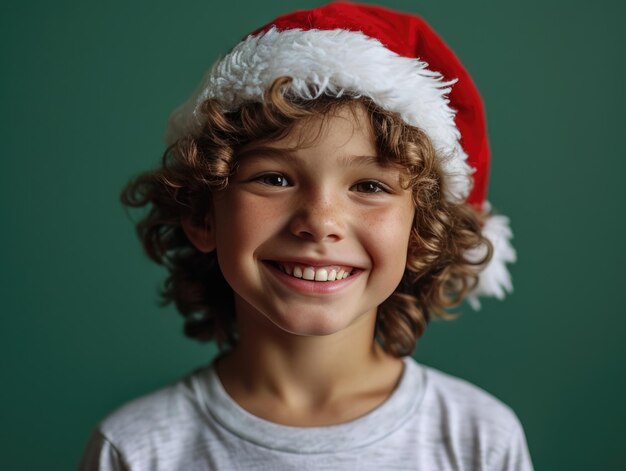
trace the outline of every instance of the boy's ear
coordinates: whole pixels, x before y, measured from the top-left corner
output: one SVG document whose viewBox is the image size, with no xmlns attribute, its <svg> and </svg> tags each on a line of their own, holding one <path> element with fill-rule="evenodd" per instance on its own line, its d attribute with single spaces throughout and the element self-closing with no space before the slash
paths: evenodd
<svg viewBox="0 0 626 471">
<path fill-rule="evenodd" d="M 206 218 L 205 224 L 203 226 L 199 226 L 192 222 L 191 218 L 185 218 L 181 220 L 181 225 L 186 235 L 191 242 L 200 252 L 209 253 L 216 248 L 214 228 L 212 226 L 211 218 Z"/>
</svg>

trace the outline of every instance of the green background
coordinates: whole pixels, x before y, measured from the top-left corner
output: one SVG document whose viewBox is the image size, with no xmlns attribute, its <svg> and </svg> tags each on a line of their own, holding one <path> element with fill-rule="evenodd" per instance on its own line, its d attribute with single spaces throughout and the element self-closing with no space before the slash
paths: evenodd
<svg viewBox="0 0 626 471">
<path fill-rule="evenodd" d="M 93 2 L 52 1 L 5 4 L 0 20 L 2 130 L 1 205 L 1 344 L 0 439 L 2 469 L 74 469 L 90 431 L 100 419 L 125 401 L 173 381 L 212 358 L 214 348 L 184 339 L 181 319 L 172 308 L 158 308 L 156 290 L 164 274 L 143 256 L 131 222 L 118 202 L 119 191 L 130 177 L 155 165 L 163 149 L 163 132 L 168 113 L 188 96 L 210 64 L 248 32 L 286 10 L 319 5 L 316 1 L 227 2 L 217 5 L 207 1 Z M 504 302 L 486 301 L 481 312 L 466 311 L 459 321 L 431 324 L 416 352 L 416 359 L 481 386 L 512 406 L 522 421 L 537 470 L 626 469 L 626 367 L 624 292 L 624 116 L 624 7 L 616 1 L 437 2 L 388 0 L 378 3 L 422 14 L 458 53 L 476 80 L 486 102 L 493 153 L 491 201 L 512 220 L 519 261 L 512 269 L 516 292 Z"/>
</svg>

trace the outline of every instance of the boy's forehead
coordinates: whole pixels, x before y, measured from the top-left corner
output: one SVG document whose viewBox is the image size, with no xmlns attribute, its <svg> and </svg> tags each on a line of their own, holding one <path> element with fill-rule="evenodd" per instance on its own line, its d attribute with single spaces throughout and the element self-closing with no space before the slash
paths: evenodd
<svg viewBox="0 0 626 471">
<path fill-rule="evenodd" d="M 316 146 L 329 146 L 341 149 L 358 150 L 362 153 L 376 155 L 376 145 L 372 128 L 368 118 L 367 112 L 362 106 L 340 105 L 325 113 L 317 113 L 297 120 L 288 128 L 284 134 L 276 138 L 251 141 L 243 146 L 240 153 L 242 156 L 257 148 L 277 149 L 289 151 L 295 151 Z"/>
</svg>

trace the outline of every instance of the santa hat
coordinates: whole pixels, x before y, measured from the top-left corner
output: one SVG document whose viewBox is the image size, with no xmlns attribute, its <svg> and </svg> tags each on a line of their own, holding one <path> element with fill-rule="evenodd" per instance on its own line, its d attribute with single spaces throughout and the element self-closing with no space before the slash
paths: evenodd
<svg viewBox="0 0 626 471">
<path fill-rule="evenodd" d="M 297 11 L 281 16 L 249 35 L 213 66 L 191 98 L 175 111 L 169 121 L 166 140 L 169 145 L 184 136 L 198 134 L 203 124 L 199 106 L 208 98 L 215 99 L 228 110 L 235 110 L 246 102 L 262 102 L 266 91 L 276 78 L 287 75 L 292 78 L 288 95 L 305 99 L 315 99 L 321 95 L 367 97 L 382 108 L 398 113 L 406 123 L 420 128 L 428 135 L 441 158 L 446 188 L 445 198 L 453 202 L 466 202 L 481 210 L 490 210 L 486 199 L 490 152 L 486 130 L 486 121 L 481 97 L 470 76 L 454 53 L 422 18 L 394 11 L 379 6 L 335 2 L 315 9 Z M 507 218 L 501 215 L 490 215 L 482 232 L 494 245 L 494 255 L 488 266 L 481 272 L 478 285 L 468 299 L 475 308 L 479 306 L 477 295 L 495 296 L 500 299 L 513 288 L 506 264 L 515 261 L 516 254 L 510 243 L 512 235 Z"/>
</svg>

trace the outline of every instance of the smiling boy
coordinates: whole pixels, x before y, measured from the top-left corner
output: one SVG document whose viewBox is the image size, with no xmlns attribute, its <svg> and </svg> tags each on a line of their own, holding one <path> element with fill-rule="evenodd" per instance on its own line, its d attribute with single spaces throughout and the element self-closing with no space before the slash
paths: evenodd
<svg viewBox="0 0 626 471">
<path fill-rule="evenodd" d="M 324 336 L 349 328 L 364 315 L 372 325 L 377 308 L 398 286 L 406 268 L 406 253 L 397 247 L 407 247 L 414 213 L 411 191 L 404 187 L 400 169 L 383 167 L 379 162 L 365 111 L 360 106 L 354 110 L 340 109 L 322 119 L 317 117 L 296 124 L 287 136 L 262 146 L 252 142 L 238 157 L 237 170 L 226 189 L 215 193 L 209 225 L 199 231 L 191 223 L 183 226 L 193 243 L 205 252 L 216 251 L 222 273 L 233 290 L 239 327 L 246 317 L 257 318 L 259 311 L 278 328 L 299 336 Z M 300 148 L 297 143 L 303 137 L 314 142 Z"/>
<path fill-rule="evenodd" d="M 512 410 L 480 388 L 419 364 L 409 356 L 432 315 L 445 315 L 445 308 L 482 293 L 500 297 L 511 285 L 504 263 L 514 259 L 504 218 L 489 214 L 485 198 L 488 152 L 481 101 L 465 69 L 423 20 L 377 7 L 339 3 L 283 16 L 248 37 L 210 71 L 198 94 L 172 116 L 163 167 L 141 176 L 126 188 L 123 199 L 130 206 L 151 205 L 151 212 L 137 227 L 149 255 L 170 270 L 163 295 L 185 315 L 187 336 L 202 340 L 216 340 L 223 350 L 215 361 L 174 384 L 122 407 L 99 425 L 86 450 L 80 469 L 490 469 L 533 469 L 522 428 Z M 459 77 L 459 95 L 426 62 L 441 65 L 447 79 Z M 394 49 L 406 47 L 408 35 L 423 41 L 410 56 Z M 447 99 L 460 110 L 455 119 Z"/>
<path fill-rule="evenodd" d="M 286 137 L 261 146 L 254 142 L 239 154 L 237 171 L 226 189 L 214 194 L 212 215 L 206 229 L 184 224 L 187 235 L 202 252 L 216 251 L 222 273 L 233 290 L 238 336 L 238 344 L 218 361 L 218 371 L 228 393 L 252 414 L 282 424 L 307 426 L 335 424 L 351 420 L 374 408 L 390 394 L 402 370 L 402 360 L 385 355 L 373 340 L 378 306 L 394 292 L 406 268 L 406 252 L 396 248 L 407 247 L 414 213 L 411 191 L 403 184 L 404 176 L 399 168 L 381 166 L 364 107 L 352 109 L 344 108 L 297 123 Z M 355 394 L 368 398 L 355 401 Z"/>
</svg>

